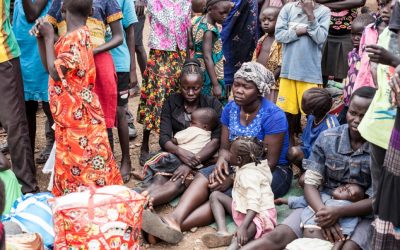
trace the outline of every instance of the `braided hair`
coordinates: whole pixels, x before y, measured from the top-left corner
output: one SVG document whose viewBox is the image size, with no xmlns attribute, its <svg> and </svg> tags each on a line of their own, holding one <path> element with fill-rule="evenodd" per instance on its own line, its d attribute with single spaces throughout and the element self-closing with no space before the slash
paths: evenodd
<svg viewBox="0 0 400 250">
<path fill-rule="evenodd" d="M 198 75 L 201 77 L 202 81 L 204 81 L 203 77 L 203 70 L 201 69 L 201 65 L 199 61 L 196 59 L 186 59 L 183 65 L 181 72 L 180 79 L 181 79 L 186 75 L 190 75 L 195 74 L 193 75 Z"/>
<path fill-rule="evenodd" d="M 331 96 L 327 90 L 322 88 L 312 88 L 304 92 L 302 102 L 302 110 L 307 114 L 311 114 L 318 118 L 322 118 L 323 117 L 331 110 L 333 103 L 332 97 Z"/>
<path fill-rule="evenodd" d="M 234 152 L 238 155 L 236 156 L 241 156 L 243 159 L 243 164 L 246 164 L 251 162 L 255 162 L 256 165 L 261 163 L 261 160 L 264 155 L 264 146 L 262 142 L 258 138 L 254 137 L 238 137 L 233 141 L 232 145 L 235 144 L 236 146 L 237 152 Z"/>
</svg>

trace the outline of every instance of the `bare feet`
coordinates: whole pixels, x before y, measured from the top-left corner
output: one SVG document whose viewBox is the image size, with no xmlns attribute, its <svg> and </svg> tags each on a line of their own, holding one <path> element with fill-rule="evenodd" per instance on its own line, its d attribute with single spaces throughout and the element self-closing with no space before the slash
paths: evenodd
<svg viewBox="0 0 400 250">
<path fill-rule="evenodd" d="M 121 162 L 120 172 L 124 183 L 125 184 L 129 182 L 131 175 L 132 168 L 131 163 L 129 159 L 123 159 Z"/>
</svg>

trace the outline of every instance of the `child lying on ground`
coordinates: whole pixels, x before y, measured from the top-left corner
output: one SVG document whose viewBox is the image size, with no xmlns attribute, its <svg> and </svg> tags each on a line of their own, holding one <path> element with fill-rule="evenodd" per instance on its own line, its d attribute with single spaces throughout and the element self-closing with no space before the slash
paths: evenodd
<svg viewBox="0 0 400 250">
<path fill-rule="evenodd" d="M 273 73 L 276 80 L 275 85 L 272 86 L 270 93 L 265 96 L 268 100 L 276 104 L 279 87 L 279 78 L 281 70 L 282 56 L 282 44 L 277 42 L 275 39 L 275 27 L 277 19 L 279 14 L 280 8 L 270 6 L 262 10 L 259 18 L 263 32 L 267 33 L 259 39 L 255 52 L 254 52 L 252 61 L 256 61 L 263 65 Z"/>
<path fill-rule="evenodd" d="M 274 196 L 271 189 L 272 175 L 270 169 L 266 160 L 261 161 L 264 152 L 262 143 L 257 138 L 247 137 L 238 137 L 232 144 L 230 149 L 231 157 L 230 163 L 237 167 L 232 193 L 232 198 L 219 191 L 214 191 L 210 196 L 211 208 L 219 230 L 215 233 L 207 234 L 203 235 L 202 240 L 205 245 L 210 248 L 230 245 L 228 249 L 238 249 L 248 243 L 249 240 L 260 238 L 264 234 L 273 230 L 277 223 L 277 215 L 273 200 Z M 228 233 L 225 223 L 225 212 L 231 214 L 235 223 L 238 227 L 234 237 Z"/>
<path fill-rule="evenodd" d="M 218 115 L 214 109 L 210 108 L 197 108 L 191 115 L 191 126 L 175 134 L 172 141 L 178 146 L 195 154 L 199 153 L 207 143 L 211 141 L 211 133 L 218 124 Z M 144 166 L 144 177 L 139 177 L 139 179 L 145 180 L 146 183 L 155 175 L 172 176 L 172 180 L 174 180 L 173 174 L 182 163 L 180 159 L 174 154 L 166 152 L 161 152 L 149 159 Z M 182 183 L 185 182 L 186 178 L 182 178 Z M 200 168 L 204 165 L 199 165 L 198 168 Z"/>
<path fill-rule="evenodd" d="M 320 226 L 319 228 L 315 220 L 315 212 L 308 204 L 304 196 L 294 197 L 296 196 L 290 196 L 287 198 L 279 198 L 275 200 L 275 204 L 278 205 L 287 204 L 291 209 L 304 208 L 301 217 L 301 227 L 304 229 L 304 238 L 314 238 L 325 239 L 322 235 Z M 332 196 L 321 192 L 321 198 L 324 204 L 331 207 L 335 206 L 336 207 L 344 206 L 361 200 L 365 198 L 365 192 L 362 187 L 356 184 L 347 184 L 338 187 L 332 192 Z M 360 217 L 342 217 L 338 222 L 342 230 L 343 235 L 348 238 L 352 235 L 359 221 Z M 341 243 L 345 243 L 340 241 L 334 244 L 335 249 L 341 249 Z"/>
<path fill-rule="evenodd" d="M 335 116 L 328 114 L 332 106 L 332 98 L 326 89 L 318 88 L 313 88 L 306 91 L 303 95 L 302 102 L 301 106 L 304 113 L 308 115 L 307 122 L 306 126 L 303 132 L 301 139 L 301 145 L 292 147 L 288 150 L 287 159 L 292 163 L 302 169 L 302 160 L 308 158 L 310 154 L 313 145 L 315 141 L 318 137 L 320 133 L 327 129 L 339 126 L 339 123 Z"/>
</svg>

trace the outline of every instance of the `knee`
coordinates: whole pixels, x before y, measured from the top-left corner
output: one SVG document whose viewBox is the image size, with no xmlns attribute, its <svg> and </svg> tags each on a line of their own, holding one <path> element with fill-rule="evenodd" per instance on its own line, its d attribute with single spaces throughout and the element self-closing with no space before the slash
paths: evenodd
<svg viewBox="0 0 400 250">
<path fill-rule="evenodd" d="M 351 240 L 347 240 L 344 245 L 343 244 L 342 250 L 359 250 L 361 249 L 355 242 Z"/>
<path fill-rule="evenodd" d="M 213 204 L 219 202 L 221 195 L 225 195 L 219 191 L 215 191 L 211 193 L 209 197 L 209 200 L 211 204 Z"/>
<path fill-rule="evenodd" d="M 301 156 L 300 150 L 301 151 L 300 147 L 296 146 L 292 147 L 290 147 L 288 151 L 287 156 L 288 161 L 293 162 L 291 163 L 298 161 Z"/>
</svg>

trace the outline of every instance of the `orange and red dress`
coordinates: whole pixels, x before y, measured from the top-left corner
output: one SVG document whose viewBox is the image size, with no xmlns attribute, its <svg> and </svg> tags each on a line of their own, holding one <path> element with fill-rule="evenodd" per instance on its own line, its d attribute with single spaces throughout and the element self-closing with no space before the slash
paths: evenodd
<svg viewBox="0 0 400 250">
<path fill-rule="evenodd" d="M 116 165 L 110 146 L 107 135 L 104 115 L 97 95 L 93 92 L 96 76 L 92 47 L 87 26 L 85 26 L 61 37 L 55 45 L 56 59 L 54 63 L 61 81 L 55 81 L 50 77 L 49 84 L 50 108 L 55 121 L 56 153 L 53 194 L 57 196 L 76 191 L 79 186 L 92 186 L 99 187 L 107 185 L 123 184 L 122 179 Z M 62 68 L 67 70 L 64 76 Z"/>
</svg>

